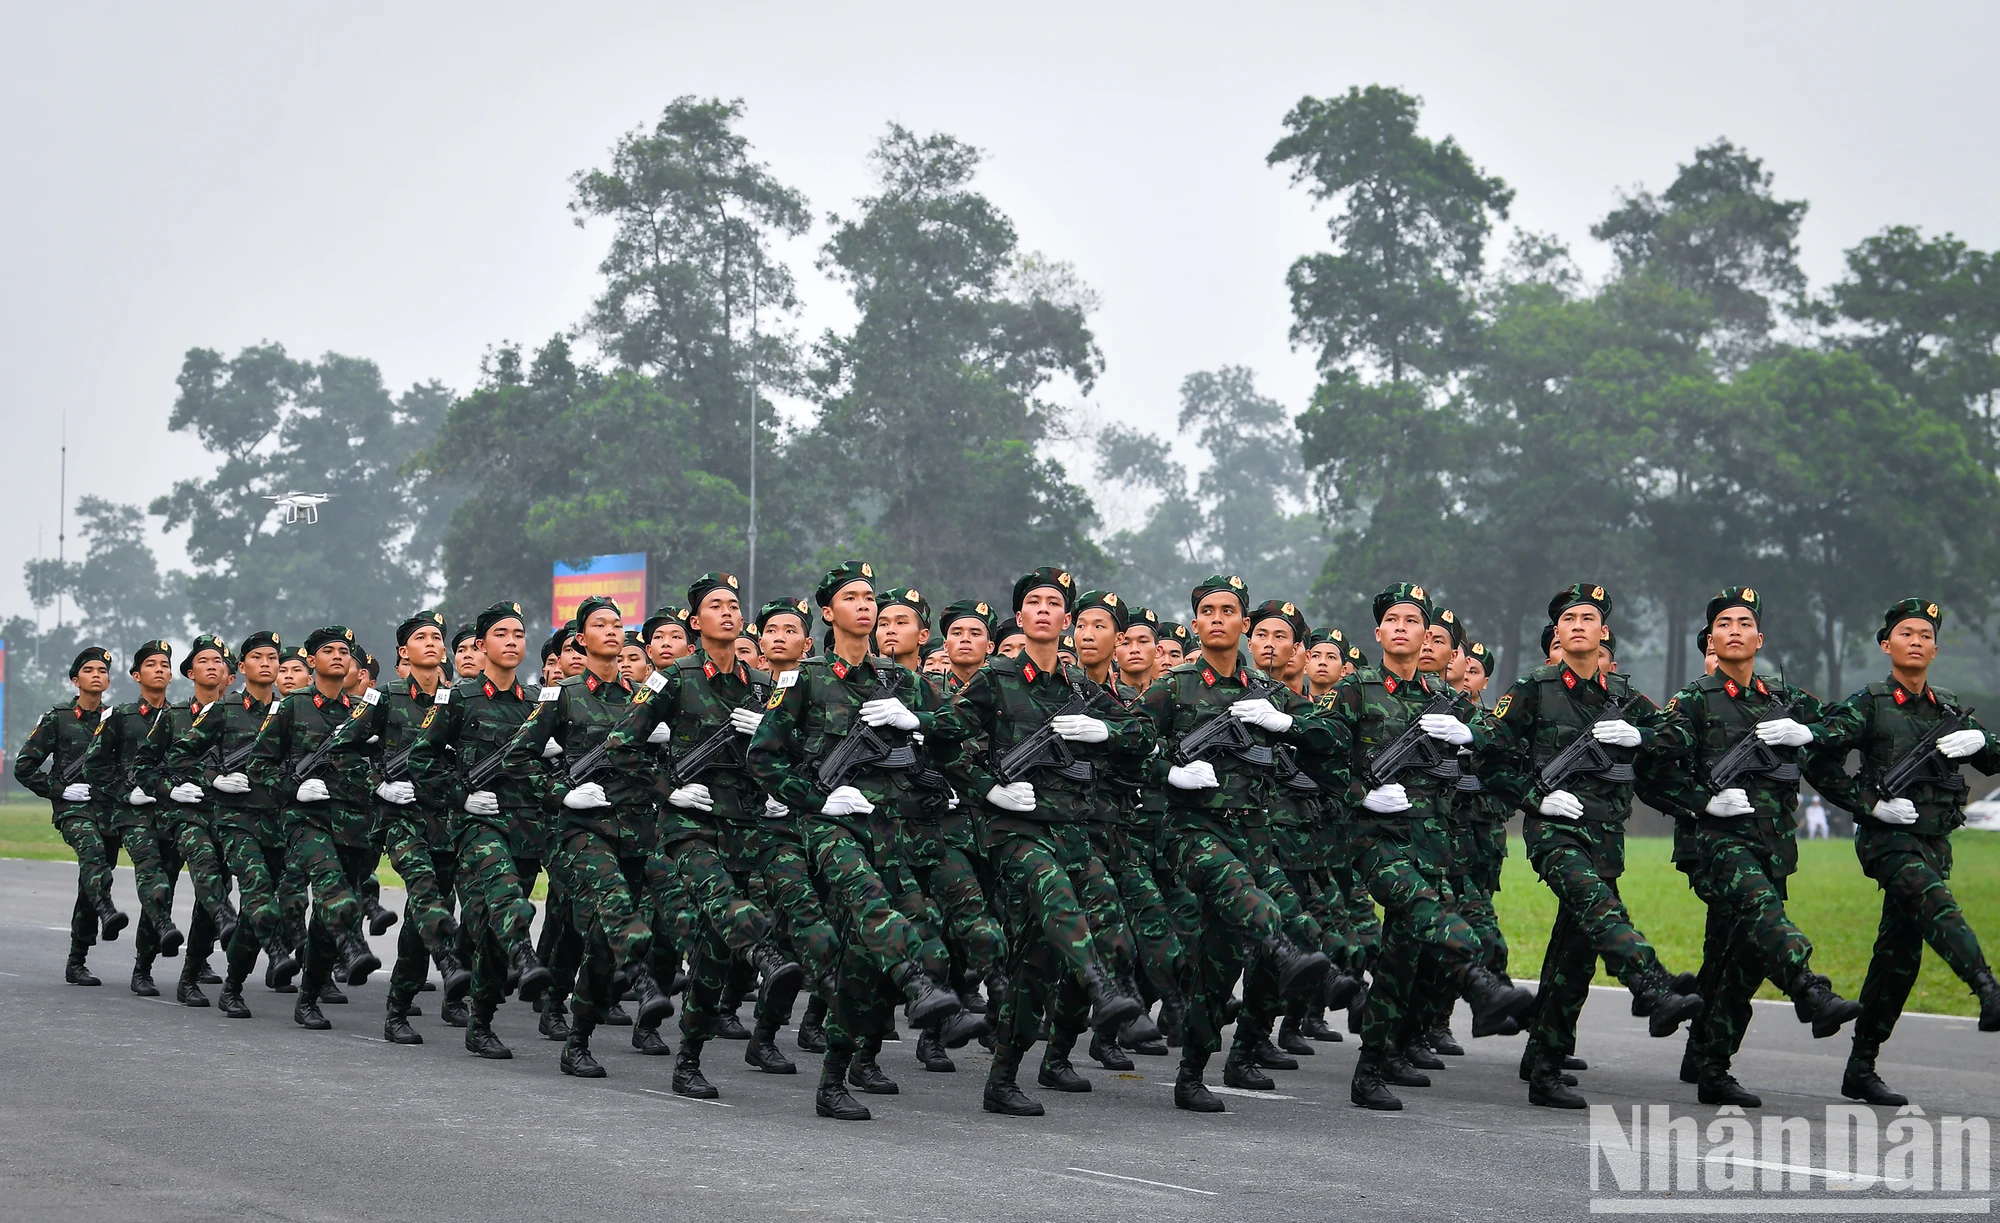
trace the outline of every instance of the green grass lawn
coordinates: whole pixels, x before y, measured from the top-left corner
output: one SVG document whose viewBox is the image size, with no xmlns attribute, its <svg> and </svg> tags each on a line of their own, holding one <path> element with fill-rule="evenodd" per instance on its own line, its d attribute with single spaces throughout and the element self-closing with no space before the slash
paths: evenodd
<svg viewBox="0 0 2000 1223">
<path fill-rule="evenodd" d="M 1789 910 L 1815 944 L 1814 964 L 1844 996 L 1857 997 L 1879 921 L 1881 893 L 1860 871 L 1849 841 L 1809 841 L 1801 844 L 1800 869 L 1791 882 Z M 1634 838 L 1628 842 L 1628 868 L 1620 889 L 1635 920 L 1672 971 L 1698 970 L 1705 911 L 1669 860 L 1671 842 L 1665 838 Z M 1497 908 L 1510 949 L 1510 972 L 1525 978 L 1536 978 L 1554 914 L 1554 900 L 1523 858 L 1519 838 L 1513 837 Z M 2000 955 L 2000 834 L 1962 831 L 1954 837 L 1955 861 L 1953 890 L 1976 930 L 1983 931 L 1989 954 Z M 0 805 L 0 857 L 71 860 L 73 856 L 50 823 L 47 804 L 15 802 Z M 1960 1015 L 1976 1015 L 1976 1001 L 1933 953 L 1927 953 L 1909 1009 Z M 378 875 L 390 887 L 401 883 L 385 862 Z M 546 884 L 538 880 L 535 896 L 543 899 Z M 1761 996 L 1780 996 L 1767 983 Z M 1615 984 L 1600 968 L 1600 984 Z"/>
</svg>

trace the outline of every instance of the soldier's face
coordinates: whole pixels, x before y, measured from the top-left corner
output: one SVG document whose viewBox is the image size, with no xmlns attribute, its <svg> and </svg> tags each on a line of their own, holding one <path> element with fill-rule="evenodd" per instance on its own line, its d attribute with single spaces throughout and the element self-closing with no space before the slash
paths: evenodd
<svg viewBox="0 0 2000 1223">
<path fill-rule="evenodd" d="M 685 626 L 676 621 L 670 623 L 662 630 L 669 652 L 669 661 L 690 655 L 694 647 Z"/>
<path fill-rule="evenodd" d="M 1024 635 L 1031 641 L 1041 643 L 1057 641 L 1070 626 L 1066 592 L 1051 585 L 1030 590 L 1025 593 L 1015 618 Z"/>
<path fill-rule="evenodd" d="M 906 605 L 896 604 L 879 610 L 874 630 L 878 645 L 882 653 L 891 657 L 901 657 L 920 646 L 924 637 L 916 611 Z"/>
<path fill-rule="evenodd" d="M 1485 690 L 1490 680 L 1483 664 L 1476 658 L 1468 658 L 1460 686 L 1462 691 L 1476 700 Z"/>
<path fill-rule="evenodd" d="M 1159 639 L 1157 649 L 1160 664 L 1163 669 L 1179 665 L 1183 659 L 1185 651 L 1182 643 L 1178 638 L 1168 637 Z"/>
<path fill-rule="evenodd" d="M 942 674 L 950 670 L 950 660 L 942 650 L 937 650 L 925 656 L 922 669 L 925 674 Z"/>
<path fill-rule="evenodd" d="M 618 664 L 619 674 L 625 680 L 635 684 L 643 682 L 652 669 L 644 651 L 636 644 L 621 646 Z"/>
<path fill-rule="evenodd" d="M 480 640 L 482 653 L 488 663 L 504 672 L 517 668 L 525 655 L 526 635 L 524 623 L 513 619 L 503 619 L 494 624 Z"/>
<path fill-rule="evenodd" d="M 426 625 L 414 631 L 399 650 L 399 657 L 414 668 L 431 669 L 441 665 L 446 649 L 446 643 L 442 631 L 434 626 Z"/>
<path fill-rule="evenodd" d="M 1375 632 L 1376 640 L 1381 645 L 1385 656 L 1404 659 L 1417 658 L 1421 667 L 1422 660 L 1420 656 L 1429 640 L 1426 618 L 1422 610 L 1414 604 L 1400 603 L 1387 608 Z M 1448 644 L 1448 632 L 1445 637 Z"/>
<path fill-rule="evenodd" d="M 461 642 L 455 653 L 454 668 L 457 674 L 462 677 L 471 675 L 483 670 L 484 657 L 479 638 L 473 637 Z"/>
<path fill-rule="evenodd" d="M 1764 642 L 1754 615 L 1746 608 L 1727 608 L 1710 623 L 1710 649 L 1719 660 L 1727 662 L 1740 662 L 1754 658 Z"/>
<path fill-rule="evenodd" d="M 760 661 L 758 645 L 755 640 L 740 636 L 735 641 L 734 653 L 736 658 L 747 666 L 756 667 Z"/>
<path fill-rule="evenodd" d="M 247 682 L 260 685 L 272 683 L 277 673 L 279 665 L 277 651 L 269 646 L 260 646 L 247 653 L 241 662 L 242 675 Z"/>
<path fill-rule="evenodd" d="M 960 617 L 952 622 L 946 632 L 945 651 L 950 663 L 963 667 L 974 667 L 982 664 L 992 651 L 991 641 L 985 624 L 979 620 L 971 617 Z"/>
<path fill-rule="evenodd" d="M 277 672 L 278 688 L 283 693 L 288 693 L 304 686 L 310 682 L 311 673 L 305 661 L 295 658 L 288 658 L 281 663 Z"/>
<path fill-rule="evenodd" d="M 344 643 L 334 642 L 322 646 L 311 655 L 311 668 L 316 676 L 345 681 L 353 668 L 353 660 L 348 648 Z"/>
<path fill-rule="evenodd" d="M 170 683 L 172 673 L 170 662 L 164 655 L 151 655 L 132 673 L 135 681 L 141 688 L 150 691 L 162 690 Z"/>
<path fill-rule="evenodd" d="M 803 623 L 793 615 L 773 615 L 766 623 L 760 638 L 766 659 L 774 665 L 788 668 L 803 659 L 809 644 Z"/>
<path fill-rule="evenodd" d="M 228 667 L 221 654 L 213 650 L 205 650 L 193 658 L 190 667 L 189 679 L 198 687 L 209 690 L 219 688 L 227 679 Z"/>
<path fill-rule="evenodd" d="M 564 677 L 582 674 L 587 667 L 587 656 L 580 647 L 579 638 L 571 638 L 558 658 L 558 664 Z"/>
<path fill-rule="evenodd" d="M 1157 637 L 1149 624 L 1134 624 L 1121 636 L 1117 654 L 1117 661 L 1121 673 L 1130 676 L 1141 677 L 1151 675 L 1157 667 L 1159 655 Z"/>
<path fill-rule="evenodd" d="M 1003 656 L 1010 658 L 1018 657 L 1026 647 L 1027 639 L 1023 634 L 1013 633 L 1004 638 L 999 644 L 998 653 Z"/>
<path fill-rule="evenodd" d="M 1599 608 L 1588 604 L 1579 604 L 1564 610 L 1557 619 L 1554 643 L 1561 652 L 1572 657 L 1585 656 L 1598 649 L 1604 638 L 1605 627 Z"/>
<path fill-rule="evenodd" d="M 1257 623 L 1250 633 L 1251 652 L 1260 669 L 1275 677 L 1281 677 L 1292 664 L 1297 650 L 1297 644 L 1289 622 L 1278 618 L 1265 618 Z"/>
<path fill-rule="evenodd" d="M 1248 627 L 1248 617 L 1242 601 L 1232 594 L 1211 592 L 1204 596 L 1194 610 L 1194 628 L 1203 647 L 1220 651 L 1235 650 Z"/>
<path fill-rule="evenodd" d="M 1900 621 L 1890 632 L 1882 647 L 1893 666 L 1908 670 L 1926 670 L 1935 657 L 1938 647 L 1934 628 L 1929 621 L 1913 618 Z"/>
<path fill-rule="evenodd" d="M 1425 628 L 1419 661 L 1420 669 L 1433 672 L 1444 670 L 1451 651 L 1451 640 L 1449 630 L 1442 625 L 1434 624 Z"/>
<path fill-rule="evenodd" d="M 1453 686 L 1460 686 L 1465 676 L 1469 658 L 1462 649 L 1454 648 L 1446 663 L 1445 674 L 1448 683 Z"/>
<path fill-rule="evenodd" d="M 74 682 L 79 692 L 87 694 L 100 694 L 107 689 L 110 681 L 110 674 L 108 666 L 100 660 L 93 659 L 84 663 L 79 670 Z"/>
<path fill-rule="evenodd" d="M 875 594 L 871 586 L 864 581 L 854 581 L 846 584 L 835 592 L 828 606 L 822 610 L 823 619 L 838 631 L 850 636 L 867 636 L 874 628 L 877 618 Z"/>
<path fill-rule="evenodd" d="M 737 635 L 743 626 L 740 602 L 736 593 L 728 588 L 719 588 L 706 593 L 695 611 L 693 622 L 696 632 L 707 638 L 716 640 Z"/>
<path fill-rule="evenodd" d="M 624 628 L 620 614 L 611 608 L 599 608 L 593 611 L 581 629 L 578 638 L 584 652 L 591 657 L 608 660 L 615 659 L 622 648 Z"/>
<path fill-rule="evenodd" d="M 1342 677 L 1341 647 L 1334 643 L 1321 643 L 1312 647 L 1308 654 L 1307 667 L 1309 681 L 1315 686 L 1322 689 L 1329 688 Z"/>
<path fill-rule="evenodd" d="M 1078 660 L 1086 667 L 1099 667 L 1111 662 L 1118 645 L 1118 631 L 1111 613 L 1102 608 L 1092 607 L 1077 617 L 1074 634 Z"/>
</svg>

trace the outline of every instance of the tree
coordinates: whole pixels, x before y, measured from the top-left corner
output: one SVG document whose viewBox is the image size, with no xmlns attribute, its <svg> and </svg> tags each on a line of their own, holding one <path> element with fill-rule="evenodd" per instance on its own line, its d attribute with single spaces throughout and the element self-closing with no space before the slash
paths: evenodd
<svg viewBox="0 0 2000 1223">
<path fill-rule="evenodd" d="M 92 495 L 79 498 L 75 509 L 88 547 L 83 561 L 37 560 L 24 566 L 27 584 L 37 608 L 49 606 L 60 594 L 79 615 L 80 636 L 123 656 L 147 639 L 178 639 L 186 632 L 189 606 L 183 587 L 187 576 L 177 571 L 162 574 L 144 532 L 144 514 L 137 506 L 117 504 Z"/>
<path fill-rule="evenodd" d="M 871 156 L 878 188 L 849 220 L 836 216 L 819 265 L 847 286 L 860 317 L 851 333 L 824 335 L 811 376 L 819 398 L 819 418 L 793 449 L 787 470 L 817 489 L 815 512 L 833 528 L 814 532 L 809 546 L 824 559 L 852 547 L 919 584 L 954 591 L 996 592 L 1032 566 L 1060 561 L 1086 573 L 1103 560 L 1086 532 L 1095 515 L 1087 495 L 1035 447 L 1061 425 L 1061 409 L 1037 394 L 1059 376 L 1087 390 L 1103 364 L 1085 320 L 1091 299 L 1064 265 L 1020 253 L 1013 224 L 971 185 L 981 153 L 946 134 L 922 137 L 893 123 Z"/>
</svg>

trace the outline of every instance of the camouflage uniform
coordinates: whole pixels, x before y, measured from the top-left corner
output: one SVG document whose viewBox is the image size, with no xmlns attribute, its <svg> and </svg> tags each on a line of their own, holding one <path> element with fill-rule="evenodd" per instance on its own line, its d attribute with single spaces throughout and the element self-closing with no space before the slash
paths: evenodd
<svg viewBox="0 0 2000 1223">
<path fill-rule="evenodd" d="M 91 799 L 75 802 L 61 798 L 72 763 L 84 759 L 99 721 L 111 712 L 108 704 L 85 710 L 75 698 L 44 713 L 14 759 L 14 776 L 27 790 L 52 803 L 52 822 L 78 861 L 78 888 L 71 921 L 70 963 L 80 967 L 89 948 L 96 943 L 101 923 L 117 912 L 110 896 L 113 877 L 111 858 L 117 852 L 114 840 L 107 854 L 107 831 L 98 814 L 104 803 L 93 790 Z M 79 770 L 74 781 L 85 780 Z M 116 937 L 116 926 L 107 937 Z"/>
<path fill-rule="evenodd" d="M 91 788 L 94 807 L 108 815 L 107 859 L 115 863 L 116 845 L 121 845 L 132 861 L 141 911 L 135 938 L 135 973 L 149 974 L 156 954 L 178 954 L 181 939 L 172 917 L 174 886 L 181 865 L 177 848 L 151 809 L 159 804 L 133 805 L 128 796 L 135 788 L 151 792 L 147 779 L 139 774 L 139 749 L 155 723 L 166 715 L 164 709 L 140 701 L 117 705 L 97 725 L 84 768 L 84 779 Z"/>
<path fill-rule="evenodd" d="M 157 800 L 153 808 L 156 825 L 173 840 L 178 860 L 184 864 L 194 888 L 196 916 L 190 927 L 183 981 L 192 983 L 220 937 L 225 941 L 233 936 L 238 917 L 230 901 L 231 880 L 214 826 L 212 799 L 206 795 L 196 804 L 175 803 L 169 795 L 173 785 L 164 768 L 168 754 L 207 710 L 190 701 L 169 705 L 164 715 L 155 721 L 139 750 L 139 773 L 151 780 L 149 791 Z"/>
</svg>

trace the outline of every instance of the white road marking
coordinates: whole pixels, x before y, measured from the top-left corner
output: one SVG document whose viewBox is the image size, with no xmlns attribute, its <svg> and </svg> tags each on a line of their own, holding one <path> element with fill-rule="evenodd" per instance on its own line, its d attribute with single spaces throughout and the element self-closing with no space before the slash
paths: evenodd
<svg viewBox="0 0 2000 1223">
<path fill-rule="evenodd" d="M 1172 1189 L 1207 1196 L 1220 1196 L 1217 1192 L 1175 1184 L 1078 1167 L 1067 1167 L 1068 1171 L 1158 1187 Z"/>
</svg>

